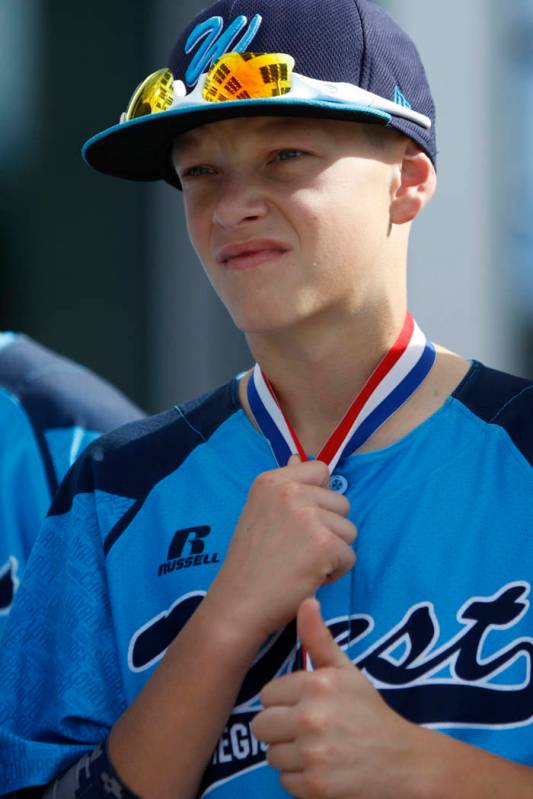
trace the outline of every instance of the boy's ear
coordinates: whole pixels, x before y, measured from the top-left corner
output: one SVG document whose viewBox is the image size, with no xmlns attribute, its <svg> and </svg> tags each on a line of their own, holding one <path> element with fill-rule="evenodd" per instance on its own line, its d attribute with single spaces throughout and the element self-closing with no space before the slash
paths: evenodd
<svg viewBox="0 0 533 799">
<path fill-rule="evenodd" d="M 432 163 L 428 156 L 411 140 L 407 139 L 400 167 L 400 180 L 395 186 L 391 204 L 391 223 L 396 224 L 403 224 L 413 221 L 424 207 L 429 203 L 436 189 L 436 174 Z"/>
</svg>

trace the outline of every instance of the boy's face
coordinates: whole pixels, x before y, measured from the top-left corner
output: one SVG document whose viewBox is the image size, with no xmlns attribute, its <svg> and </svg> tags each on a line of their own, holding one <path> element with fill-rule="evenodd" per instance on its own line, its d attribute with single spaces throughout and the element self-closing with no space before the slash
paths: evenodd
<svg viewBox="0 0 533 799">
<path fill-rule="evenodd" d="M 274 333 L 314 319 L 333 324 L 340 314 L 351 314 L 386 297 L 391 278 L 390 207 L 392 195 L 400 180 L 402 140 L 372 141 L 372 131 L 357 123 L 326 120 L 258 117 L 226 120 L 206 125 L 180 136 L 174 144 L 173 161 L 182 185 L 190 238 L 211 282 L 239 328 L 247 333 Z"/>
</svg>

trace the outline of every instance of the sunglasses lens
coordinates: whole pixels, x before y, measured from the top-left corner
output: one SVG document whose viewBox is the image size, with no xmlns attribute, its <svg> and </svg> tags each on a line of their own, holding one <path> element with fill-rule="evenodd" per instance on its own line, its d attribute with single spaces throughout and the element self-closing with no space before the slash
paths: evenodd
<svg viewBox="0 0 533 799">
<path fill-rule="evenodd" d="M 280 96 L 289 92 L 291 88 L 291 77 L 294 66 L 294 59 L 289 55 L 276 53 L 272 54 L 261 54 L 232 52 L 221 57 L 211 68 L 206 77 L 202 95 L 205 100 L 212 102 L 220 102 L 245 99 L 270 98 Z"/>
<path fill-rule="evenodd" d="M 148 76 L 137 88 L 133 94 L 127 107 L 125 115 L 125 121 L 146 115 L 152 114 L 167 110 L 171 106 L 173 99 L 173 88 L 174 80 L 172 72 L 167 68 L 156 71 Z"/>
</svg>

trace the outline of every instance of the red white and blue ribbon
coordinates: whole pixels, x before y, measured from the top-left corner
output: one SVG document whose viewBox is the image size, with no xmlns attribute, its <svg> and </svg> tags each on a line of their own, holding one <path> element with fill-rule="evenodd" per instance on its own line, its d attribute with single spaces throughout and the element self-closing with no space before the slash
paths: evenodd
<svg viewBox="0 0 533 799">
<path fill-rule="evenodd" d="M 436 354 L 434 345 L 428 341 L 410 314 L 408 312 L 402 331 L 391 348 L 378 365 L 352 403 L 346 414 L 325 443 L 316 458 L 327 464 L 331 475 L 341 459 L 356 452 L 409 398 L 426 378 L 434 363 Z M 291 455 L 298 454 L 303 462 L 308 459 L 298 438 L 281 408 L 274 389 L 258 364 L 256 364 L 247 391 L 250 406 L 258 425 L 270 444 L 279 467 L 285 466 Z"/>
<path fill-rule="evenodd" d="M 428 375 L 435 361 L 436 353 L 434 345 L 428 340 L 408 312 L 403 327 L 397 339 L 378 365 L 352 403 L 346 414 L 325 443 L 317 457 L 328 465 L 331 475 L 341 459 L 354 453 L 409 399 Z M 296 454 L 305 462 L 308 458 L 296 434 L 282 410 L 273 387 L 257 363 L 248 384 L 247 393 L 250 406 L 258 425 L 270 444 L 279 467 L 286 465 L 291 455 Z M 312 666 L 306 652 L 302 649 L 302 661 L 305 669 L 310 670 Z"/>
</svg>

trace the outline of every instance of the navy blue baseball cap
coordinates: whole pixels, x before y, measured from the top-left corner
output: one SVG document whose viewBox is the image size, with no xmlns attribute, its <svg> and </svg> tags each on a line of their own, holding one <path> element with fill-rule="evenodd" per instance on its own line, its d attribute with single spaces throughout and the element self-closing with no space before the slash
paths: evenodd
<svg viewBox="0 0 533 799">
<path fill-rule="evenodd" d="M 89 139 L 83 147 L 83 156 L 87 163 L 103 173 L 128 179 L 146 181 L 162 179 L 179 188 L 179 182 L 171 163 L 172 142 L 177 135 L 201 125 L 229 118 L 253 116 L 295 116 L 360 121 L 391 127 L 415 141 L 436 164 L 435 109 L 424 68 L 414 43 L 381 7 L 371 0 L 218 0 L 194 18 L 177 40 L 170 55 L 164 93 L 168 102 L 163 111 L 144 102 L 140 115 L 130 118 L 123 112 L 120 122 Z M 221 102 L 208 101 L 202 91 L 208 73 L 226 53 L 283 53 L 294 58 L 294 73 L 290 90 L 272 97 L 231 99 Z"/>
</svg>

